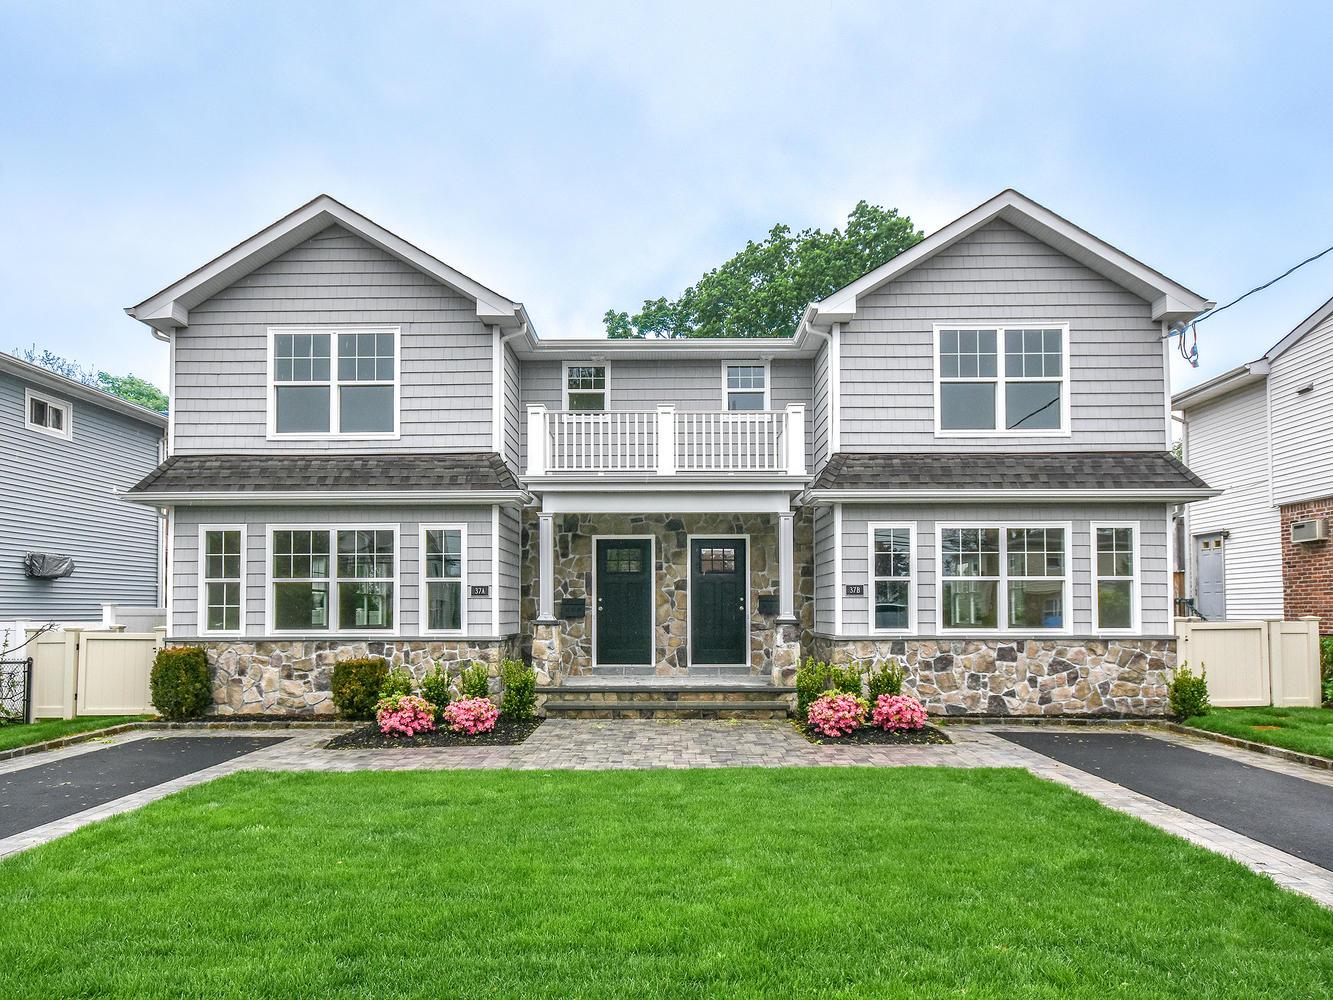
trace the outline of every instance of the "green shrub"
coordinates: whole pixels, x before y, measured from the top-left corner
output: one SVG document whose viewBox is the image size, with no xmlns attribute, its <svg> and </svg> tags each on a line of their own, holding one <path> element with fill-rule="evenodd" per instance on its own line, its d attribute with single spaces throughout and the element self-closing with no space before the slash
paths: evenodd
<svg viewBox="0 0 1333 1000">
<path fill-rule="evenodd" d="M 500 670 L 503 693 L 501 704 L 501 717 L 513 721 L 523 721 L 533 719 L 536 714 L 536 674 L 534 669 L 523 661 L 506 659 L 501 663 Z"/>
<path fill-rule="evenodd" d="M 373 718 L 375 707 L 389 674 L 388 664 L 381 656 L 344 660 L 335 665 L 331 684 L 332 698 L 339 713 L 343 718 L 360 720 Z"/>
<path fill-rule="evenodd" d="M 379 691 L 380 700 L 410 695 L 413 693 L 414 685 L 412 674 L 407 669 L 399 667 L 389 671 Z"/>
<path fill-rule="evenodd" d="M 423 698 L 435 706 L 435 720 L 437 724 L 441 721 L 444 708 L 448 705 L 451 699 L 450 680 L 447 671 L 437 664 L 432 671 L 424 676 L 420 685 L 420 692 Z"/>
<path fill-rule="evenodd" d="M 462 671 L 459 678 L 459 690 L 462 698 L 484 698 L 489 697 L 489 685 L 487 668 L 483 664 L 475 663 Z"/>
<path fill-rule="evenodd" d="M 862 676 L 859 664 L 854 663 L 841 667 L 831 666 L 829 675 L 832 688 L 836 691 L 854 695 L 858 697 L 862 697 Z"/>
<path fill-rule="evenodd" d="M 1206 686 L 1206 670 L 1201 663 L 1200 673 L 1196 678 L 1185 661 L 1178 667 L 1168 689 L 1170 704 L 1173 713 L 1181 719 L 1208 714 L 1211 707 Z"/>
<path fill-rule="evenodd" d="M 151 703 L 163 718 L 171 720 L 189 719 L 203 714 L 212 703 L 211 675 L 205 651 L 199 647 L 169 647 L 158 650 L 150 676 Z"/>
<path fill-rule="evenodd" d="M 811 656 L 797 670 L 795 680 L 797 699 L 797 719 L 806 720 L 809 706 L 828 688 L 830 665 L 824 662 L 817 662 Z"/>
<path fill-rule="evenodd" d="M 869 675 L 868 680 L 869 701 L 873 706 L 880 695 L 900 695 L 905 674 L 904 670 L 898 662 L 891 661 Z"/>
<path fill-rule="evenodd" d="M 1333 708 L 1333 636 L 1326 636 L 1320 638 L 1320 657 L 1322 688 L 1322 700 L 1325 705 Z"/>
</svg>

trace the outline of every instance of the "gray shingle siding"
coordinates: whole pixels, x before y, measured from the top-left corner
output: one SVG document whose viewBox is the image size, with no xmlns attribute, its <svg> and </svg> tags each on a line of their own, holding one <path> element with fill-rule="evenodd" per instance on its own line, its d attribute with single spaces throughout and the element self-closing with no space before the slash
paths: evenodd
<svg viewBox="0 0 1333 1000">
<path fill-rule="evenodd" d="M 320 450 L 357 452 L 446 450 L 477 451 L 492 449 L 493 332 L 477 320 L 473 302 L 336 225 L 276 258 L 190 310 L 190 325 L 177 333 L 175 355 L 175 453 L 291 452 L 292 442 L 266 440 L 267 330 L 271 326 L 356 324 L 400 327 L 400 439 L 384 441 L 322 441 Z"/>
<path fill-rule="evenodd" d="M 119 499 L 115 491 L 127 489 L 159 463 L 161 428 L 0 371 L 0 476 L 5 490 L 0 509 L 0 619 L 100 620 L 102 603 L 158 604 L 159 528 L 157 511 Z M 25 427 L 25 386 L 71 404 L 72 440 L 64 440 Z M 72 576 L 50 582 L 26 578 L 23 561 L 27 551 L 49 551 L 73 556 L 77 568 Z"/>
<path fill-rule="evenodd" d="M 1165 383 L 1160 324 L 1152 321 L 1150 304 L 1006 222 L 994 221 L 861 300 L 855 317 L 843 328 L 841 347 L 841 451 L 1013 451 L 1166 450 Z M 933 409 L 933 326 L 937 323 L 1004 320 L 1070 323 L 1071 437 L 935 437 Z"/>
</svg>

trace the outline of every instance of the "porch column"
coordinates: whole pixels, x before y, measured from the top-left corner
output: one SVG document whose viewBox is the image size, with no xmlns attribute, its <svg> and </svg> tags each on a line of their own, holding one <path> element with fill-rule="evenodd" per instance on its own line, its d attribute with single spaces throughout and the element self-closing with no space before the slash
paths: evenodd
<svg viewBox="0 0 1333 1000">
<path fill-rule="evenodd" d="M 554 608 L 554 544 L 553 513 L 538 513 L 539 583 L 538 621 L 547 622 L 555 621 Z"/>
<path fill-rule="evenodd" d="M 778 513 L 779 595 L 779 614 L 778 621 L 790 623 L 797 621 L 794 609 L 794 517 L 792 512 Z"/>
</svg>

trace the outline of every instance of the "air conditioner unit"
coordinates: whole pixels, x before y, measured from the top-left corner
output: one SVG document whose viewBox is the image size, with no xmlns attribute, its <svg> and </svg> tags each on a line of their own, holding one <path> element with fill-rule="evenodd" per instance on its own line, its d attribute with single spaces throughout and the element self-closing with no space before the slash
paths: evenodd
<svg viewBox="0 0 1333 1000">
<path fill-rule="evenodd" d="M 1327 520 L 1323 519 L 1293 521 L 1290 528 L 1290 538 L 1292 543 L 1306 543 L 1326 540 L 1328 536 Z"/>
</svg>

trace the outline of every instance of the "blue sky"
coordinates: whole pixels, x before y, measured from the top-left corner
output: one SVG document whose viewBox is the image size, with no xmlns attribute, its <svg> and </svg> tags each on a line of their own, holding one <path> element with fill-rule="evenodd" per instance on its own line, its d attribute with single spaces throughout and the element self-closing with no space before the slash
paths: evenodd
<svg viewBox="0 0 1333 1000">
<path fill-rule="evenodd" d="M 858 198 L 897 207 L 929 232 L 1010 185 L 1219 303 L 1333 243 L 1333 117 L 1327 51 L 1333 12 L 1315 5 L 1147 4 L 1076 4 L 692 3 L 426 4 L 402 3 L 0 3 L 0 290 L 11 306 L 3 350 L 35 342 L 86 363 L 165 381 L 166 348 L 121 311 L 312 197 L 326 191 L 496 289 L 525 302 L 543 336 L 599 335 L 601 313 L 679 289 L 779 220 L 797 227 L 838 225 Z M 1174 371 L 1178 388 L 1258 355 L 1333 293 L 1333 254 L 1200 328 L 1201 369 Z"/>
</svg>

